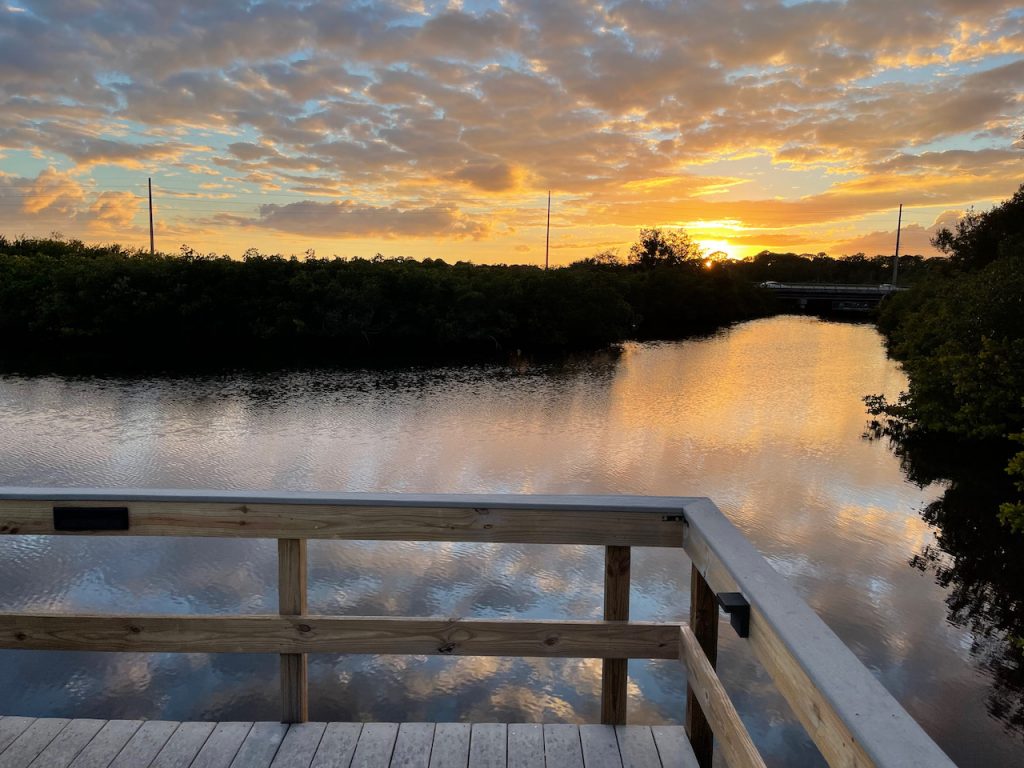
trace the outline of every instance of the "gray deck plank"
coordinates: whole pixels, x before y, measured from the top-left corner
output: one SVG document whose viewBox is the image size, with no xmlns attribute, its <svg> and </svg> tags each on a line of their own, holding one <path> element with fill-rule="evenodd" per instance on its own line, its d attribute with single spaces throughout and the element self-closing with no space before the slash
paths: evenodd
<svg viewBox="0 0 1024 768">
<path fill-rule="evenodd" d="M 0 756 L 0 768 L 26 768 L 71 721 L 65 718 L 40 718 L 31 723 L 7 748 Z"/>
<path fill-rule="evenodd" d="M 293 723 L 289 728 L 272 763 L 272 768 L 309 768 L 316 753 L 326 727 L 326 723 L 322 722 Z"/>
<path fill-rule="evenodd" d="M 136 731 L 111 763 L 109 768 L 143 768 L 149 765 L 165 744 L 180 724 L 176 722 L 166 721 L 149 721 L 143 723 Z"/>
<path fill-rule="evenodd" d="M 23 732 L 34 722 L 36 718 L 28 717 L 6 716 L 0 719 L 0 754 Z"/>
<path fill-rule="evenodd" d="M 191 764 L 208 739 L 216 724 L 211 722 L 182 722 L 158 754 L 151 764 L 151 768 L 188 768 Z"/>
<path fill-rule="evenodd" d="M 70 768 L 107 768 L 144 722 L 140 720 L 109 720 L 81 751 L 71 764 Z"/>
<path fill-rule="evenodd" d="M 698 768 L 698 761 L 682 726 L 652 726 L 651 729 L 663 768 Z"/>
<path fill-rule="evenodd" d="M 30 765 L 34 768 L 66 768 L 101 729 L 106 721 L 95 719 L 76 719 L 71 721 L 35 759 Z"/>
<path fill-rule="evenodd" d="M 276 755 L 288 730 L 288 726 L 284 724 L 271 722 L 257 722 L 253 726 L 231 764 L 231 768 L 268 768 Z"/>
<path fill-rule="evenodd" d="M 614 725 L 580 725 L 580 732 L 582 751 L 585 765 L 589 768 L 622 768 L 623 764 Z"/>
<path fill-rule="evenodd" d="M 312 768 L 349 768 L 363 725 L 359 723 L 346 723 L 334 722 L 327 725 L 312 764 Z"/>
<path fill-rule="evenodd" d="M 469 763 L 470 768 L 507 768 L 507 724 L 495 723 L 473 723 L 470 742 Z"/>
<path fill-rule="evenodd" d="M 623 768 L 661 768 L 661 763 L 651 730 L 649 726 L 638 726 L 618 725 L 616 730 Z"/>
<path fill-rule="evenodd" d="M 430 762 L 430 768 L 467 768 L 469 751 L 471 732 L 471 725 L 466 723 L 438 723 L 436 727 Z"/>
<path fill-rule="evenodd" d="M 558 724 L 551 724 L 543 726 L 544 738 L 545 758 L 553 766 L 559 766 L 559 768 L 583 768 L 583 757 L 579 729 L 578 725 Z"/>
<path fill-rule="evenodd" d="M 519 724 L 508 724 L 507 739 L 507 762 L 508 768 L 545 768 L 545 755 L 543 726 L 539 724 Z"/>
<path fill-rule="evenodd" d="M 435 723 L 420 723 L 406 722 L 400 724 L 390 763 L 391 768 L 428 768 L 435 727 Z"/>
<path fill-rule="evenodd" d="M 253 726 L 253 722 L 219 722 L 216 726 L 197 755 L 190 768 L 228 768 L 236 755 L 249 732 Z"/>
<path fill-rule="evenodd" d="M 366 723 L 362 728 L 351 764 L 352 768 L 388 768 L 399 729 L 399 725 L 395 723 Z"/>
</svg>

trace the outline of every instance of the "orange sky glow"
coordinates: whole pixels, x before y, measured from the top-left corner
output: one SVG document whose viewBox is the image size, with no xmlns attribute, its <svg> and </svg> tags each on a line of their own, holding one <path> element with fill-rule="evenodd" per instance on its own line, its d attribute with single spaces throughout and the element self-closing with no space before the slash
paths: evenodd
<svg viewBox="0 0 1024 768">
<path fill-rule="evenodd" d="M 722 0 L 699 2 L 484 0 L 361 3 L 225 0 L 216 3 L 170 0 L 158 4 L 93 0 L 7 0 L 0 11 L 0 235 L 62 235 L 148 248 L 146 178 L 154 180 L 157 249 L 175 253 L 182 246 L 239 256 L 248 248 L 291 254 L 430 257 L 486 263 L 544 263 L 546 193 L 552 191 L 551 264 L 559 265 L 609 249 L 625 256 L 640 227 L 682 227 L 707 249 L 738 258 L 761 251 L 892 254 L 898 204 L 904 203 L 902 252 L 934 255 L 929 238 L 971 206 L 982 210 L 1010 196 L 1024 180 L 1024 12 L 1018 2 L 995 0 L 847 0 Z"/>
</svg>

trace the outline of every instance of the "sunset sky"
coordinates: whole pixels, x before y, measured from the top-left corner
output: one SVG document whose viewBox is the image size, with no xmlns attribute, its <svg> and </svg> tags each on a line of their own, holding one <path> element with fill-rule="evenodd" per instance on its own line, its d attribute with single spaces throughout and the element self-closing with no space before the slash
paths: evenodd
<svg viewBox="0 0 1024 768">
<path fill-rule="evenodd" d="M 708 248 L 738 256 L 768 250 L 893 253 L 898 203 L 905 203 L 902 252 L 931 254 L 929 235 L 971 205 L 983 209 L 1011 195 L 1024 180 L 1024 15 L 1020 0 L 918 0 L 638 2 L 584 1 L 344 2 L 205 0 L 0 0 L 0 234 L 63 235 L 148 248 L 146 177 L 154 178 L 157 249 L 176 252 L 182 245 L 239 256 L 248 247 L 287 254 L 436 257 L 481 262 L 543 263 L 546 191 L 553 192 L 551 259 L 557 265 L 610 248 L 624 254 L 642 226 L 683 227 Z"/>
</svg>

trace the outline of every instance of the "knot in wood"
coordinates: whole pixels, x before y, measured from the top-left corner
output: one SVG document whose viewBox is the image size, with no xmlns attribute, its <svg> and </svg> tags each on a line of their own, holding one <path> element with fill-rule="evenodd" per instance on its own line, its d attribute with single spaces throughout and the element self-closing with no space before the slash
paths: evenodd
<svg viewBox="0 0 1024 768">
<path fill-rule="evenodd" d="M 310 625 L 304 623 L 297 626 L 298 630 L 303 633 L 307 633 L 313 631 Z"/>
<path fill-rule="evenodd" d="M 559 640 L 558 636 L 554 635 L 550 635 L 544 639 L 544 644 L 547 646 L 553 646 L 558 644 Z"/>
<path fill-rule="evenodd" d="M 135 625 L 129 625 L 128 628 L 130 632 L 134 634 L 138 634 L 142 631 L 140 627 Z"/>
<path fill-rule="evenodd" d="M 445 654 L 451 654 L 456 647 L 456 642 L 447 642 L 438 647 L 438 653 Z"/>
<path fill-rule="evenodd" d="M 23 641 L 27 639 L 27 635 L 23 632 L 17 632 L 15 635 L 15 639 L 19 641 Z"/>
</svg>

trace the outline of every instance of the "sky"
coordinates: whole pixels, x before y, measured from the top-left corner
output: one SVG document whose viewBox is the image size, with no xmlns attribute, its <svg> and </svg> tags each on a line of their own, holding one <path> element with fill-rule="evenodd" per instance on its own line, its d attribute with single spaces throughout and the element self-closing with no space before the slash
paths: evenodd
<svg viewBox="0 0 1024 768">
<path fill-rule="evenodd" d="M 69 237 L 148 248 L 147 178 L 153 178 L 156 249 L 176 253 L 182 246 L 239 257 L 249 247 L 265 253 L 433 258 L 491 263 L 544 263 L 547 192 L 552 192 L 550 260 L 555 266 L 610 249 L 624 256 L 641 227 L 683 228 L 706 248 L 738 257 L 766 250 L 838 254 L 894 252 L 898 204 L 904 204 L 901 252 L 934 255 L 929 238 L 972 206 L 981 211 L 1011 196 L 1024 180 L 1024 10 L 1018 0 L 931 0 L 608 2 L 533 0 L 314 2 L 307 0 L 0 0 L 0 235 Z"/>
</svg>

